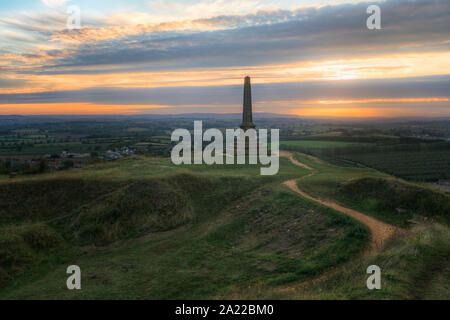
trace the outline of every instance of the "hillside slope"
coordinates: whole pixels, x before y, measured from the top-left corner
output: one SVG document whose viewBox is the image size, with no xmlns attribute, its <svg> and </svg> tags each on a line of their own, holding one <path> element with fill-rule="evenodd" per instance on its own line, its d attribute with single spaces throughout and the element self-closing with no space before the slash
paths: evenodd
<svg viewBox="0 0 450 320">
<path fill-rule="evenodd" d="M 367 244 L 368 232 L 364 227 L 344 216 L 291 194 L 280 182 L 306 174 L 306 170 L 294 166 L 282 158 L 280 174 L 275 177 L 261 177 L 257 166 L 176 167 L 171 165 L 169 159 L 142 158 L 137 157 L 110 164 L 93 166 L 85 170 L 0 182 L 3 197 L 0 207 L 0 269 L 1 281 L 0 298 L 76 299 L 133 298 L 141 299 L 214 298 L 229 295 L 253 284 L 260 283 L 273 287 L 310 278 L 351 259 L 362 251 Z M 83 290 L 75 292 L 65 289 L 66 269 L 71 263 L 81 266 Z"/>
</svg>

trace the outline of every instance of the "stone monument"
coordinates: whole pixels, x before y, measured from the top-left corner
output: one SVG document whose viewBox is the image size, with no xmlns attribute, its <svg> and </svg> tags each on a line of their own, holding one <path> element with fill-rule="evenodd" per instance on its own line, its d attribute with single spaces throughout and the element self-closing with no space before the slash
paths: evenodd
<svg viewBox="0 0 450 320">
<path fill-rule="evenodd" d="M 244 89 L 243 110 L 243 121 L 240 127 L 241 129 L 245 131 L 249 129 L 253 129 L 256 127 L 253 123 L 252 116 L 252 104 L 251 85 L 251 81 L 249 76 L 245 77 Z"/>
</svg>

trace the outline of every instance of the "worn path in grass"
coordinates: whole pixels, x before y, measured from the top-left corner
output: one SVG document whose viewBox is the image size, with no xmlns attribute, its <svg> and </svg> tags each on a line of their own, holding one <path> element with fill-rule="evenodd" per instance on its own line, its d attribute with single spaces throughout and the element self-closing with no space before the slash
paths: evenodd
<svg viewBox="0 0 450 320">
<path fill-rule="evenodd" d="M 293 164 L 304 168 L 311 171 L 310 174 L 301 178 L 290 180 L 283 183 L 298 194 L 307 199 L 331 208 L 355 219 L 368 227 L 371 233 L 371 240 L 370 244 L 373 249 L 379 247 L 396 231 L 396 227 L 380 221 L 355 210 L 344 207 L 336 203 L 316 198 L 311 196 L 303 191 L 298 187 L 297 182 L 316 173 L 316 170 L 298 161 L 294 158 L 292 153 L 284 151 L 280 151 L 280 156 L 288 158 Z"/>
</svg>

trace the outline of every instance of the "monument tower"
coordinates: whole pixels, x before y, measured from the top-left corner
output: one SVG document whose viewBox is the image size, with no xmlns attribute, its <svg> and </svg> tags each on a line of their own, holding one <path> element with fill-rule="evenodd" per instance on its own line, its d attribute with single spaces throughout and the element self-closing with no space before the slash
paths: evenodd
<svg viewBox="0 0 450 320">
<path fill-rule="evenodd" d="M 243 110 L 243 121 L 240 127 L 242 130 L 246 131 L 246 130 L 255 128 L 255 125 L 253 124 L 252 115 L 252 103 L 251 88 L 251 84 L 250 77 L 248 76 L 246 77 L 245 78 L 244 89 Z"/>
</svg>

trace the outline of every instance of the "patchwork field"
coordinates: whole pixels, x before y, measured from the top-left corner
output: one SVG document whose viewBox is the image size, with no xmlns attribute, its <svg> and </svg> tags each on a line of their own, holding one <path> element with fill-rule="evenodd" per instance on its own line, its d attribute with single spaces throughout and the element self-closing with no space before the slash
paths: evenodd
<svg viewBox="0 0 450 320">
<path fill-rule="evenodd" d="M 280 142 L 280 148 L 287 150 L 310 154 L 342 167 L 359 167 L 363 166 L 373 168 L 382 172 L 401 178 L 412 181 L 429 182 L 434 182 L 450 178 L 450 143 L 446 142 L 424 143 L 410 143 L 404 144 L 393 141 L 401 139 L 383 138 L 381 141 L 375 140 L 371 143 L 356 142 L 359 137 L 351 137 L 356 141 L 312 140 L 300 140 L 284 141 Z M 330 139 L 330 135 L 322 138 L 325 139 Z"/>
<path fill-rule="evenodd" d="M 343 159 L 364 164 L 365 165 L 402 178 L 415 181 L 437 181 L 441 179 L 450 179 L 450 150 L 422 150 L 420 151 L 395 151 L 379 153 L 347 154 L 342 156 Z"/>
</svg>

